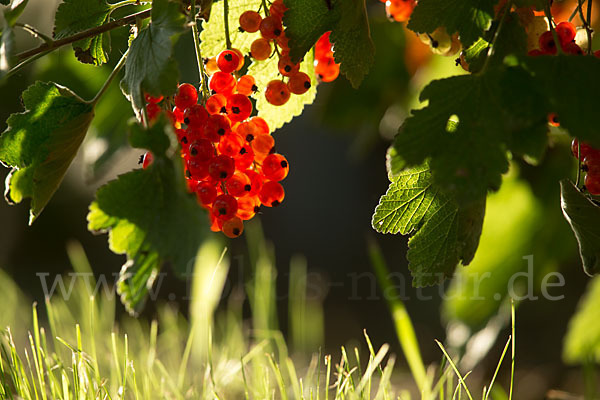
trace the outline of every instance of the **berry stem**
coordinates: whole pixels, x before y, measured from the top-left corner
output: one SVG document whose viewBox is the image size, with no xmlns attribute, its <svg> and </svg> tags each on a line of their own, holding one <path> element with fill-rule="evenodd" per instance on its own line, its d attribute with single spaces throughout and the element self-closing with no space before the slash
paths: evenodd
<svg viewBox="0 0 600 400">
<path fill-rule="evenodd" d="M 232 49 L 232 45 L 230 37 L 229 28 L 229 7 L 228 0 L 223 0 L 224 2 L 224 24 L 225 32 L 226 46 L 228 50 Z"/>
<path fill-rule="evenodd" d="M 591 0 L 588 0 L 587 14 L 587 18 L 585 18 L 582 10 L 583 4 L 583 0 L 578 0 L 578 6 L 577 8 L 579 12 L 581 19 L 587 34 L 588 42 L 588 46 L 587 51 L 588 55 L 592 54 L 592 30 L 590 25 L 592 2 Z"/>
<path fill-rule="evenodd" d="M 262 7 L 264 10 L 265 15 L 268 17 L 270 16 L 269 8 L 268 7 L 266 3 L 266 0 L 262 0 Z"/>
<path fill-rule="evenodd" d="M 547 2 L 544 8 L 545 15 L 548 20 L 550 30 L 552 33 L 553 38 L 556 45 L 557 54 L 560 55 L 564 54 L 560 40 L 556 32 L 551 10 L 550 2 Z"/>
<path fill-rule="evenodd" d="M 489 48 L 488 53 L 483 66 L 478 74 L 483 74 L 487 69 L 489 65 L 491 59 L 494 53 L 497 41 L 499 37 L 505 21 L 512 7 L 513 0 L 509 0 L 506 4 L 504 12 L 501 18 L 497 28 L 494 34 L 493 39 Z"/>
<path fill-rule="evenodd" d="M 140 5 L 143 3 L 150 3 L 148 2 L 142 2 L 138 0 L 123 0 L 123 1 L 116 3 L 110 5 L 110 9 L 113 10 L 117 9 L 124 6 L 131 5 Z"/>
<path fill-rule="evenodd" d="M 203 99 L 204 103 L 209 96 L 209 94 L 205 70 L 204 67 L 204 63 L 201 55 L 201 51 L 199 38 L 199 34 L 197 24 L 197 16 L 195 4 L 195 0 L 191 0 L 191 13 L 193 21 L 192 22 L 192 31 L 195 48 L 196 56 L 198 67 L 200 83 L 202 89 Z"/>
<path fill-rule="evenodd" d="M 95 105 L 102 96 L 106 91 L 110 85 L 112 81 L 118 73 L 125 63 L 129 51 L 129 47 L 122 56 L 118 63 L 115 66 L 113 70 L 108 77 L 101 88 L 95 96 L 87 103 Z"/>
<path fill-rule="evenodd" d="M 38 38 L 42 40 L 46 43 L 50 43 L 53 42 L 53 39 L 39 31 L 34 27 L 28 24 L 22 23 L 18 23 L 18 22 L 14 25 L 21 28 L 33 36 L 33 37 Z"/>
<path fill-rule="evenodd" d="M 582 165 L 581 156 L 581 144 L 579 140 L 578 139 L 577 146 L 577 152 L 578 166 L 575 185 L 578 187 L 579 187 L 581 176 Z"/>
<path fill-rule="evenodd" d="M 55 50 L 65 45 L 70 44 L 83 39 L 96 36 L 114 29 L 123 26 L 136 22 L 137 18 L 144 19 L 149 18 L 151 15 L 152 9 L 148 9 L 110 22 L 78 33 L 59 40 L 52 40 L 51 42 L 45 43 L 35 48 L 23 52 L 16 55 L 17 60 L 21 61 L 33 56 Z"/>
</svg>

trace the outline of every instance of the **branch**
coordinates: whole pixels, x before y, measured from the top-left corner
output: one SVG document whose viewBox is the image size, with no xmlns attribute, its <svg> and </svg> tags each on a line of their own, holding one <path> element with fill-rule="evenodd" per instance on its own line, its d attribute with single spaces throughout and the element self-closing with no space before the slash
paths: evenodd
<svg viewBox="0 0 600 400">
<path fill-rule="evenodd" d="M 49 42 L 27 51 L 20 53 L 16 55 L 17 60 L 21 61 L 35 55 L 67 45 L 89 37 L 93 37 L 119 27 L 133 23 L 139 18 L 143 19 L 151 17 L 151 9 L 148 9 L 110 22 L 106 24 L 86 30 L 71 36 L 61 39 Z"/>
</svg>

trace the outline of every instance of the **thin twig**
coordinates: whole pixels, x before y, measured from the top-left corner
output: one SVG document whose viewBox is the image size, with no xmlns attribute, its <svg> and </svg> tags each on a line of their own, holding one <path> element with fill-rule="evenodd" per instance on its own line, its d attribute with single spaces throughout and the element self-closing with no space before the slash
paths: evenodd
<svg viewBox="0 0 600 400">
<path fill-rule="evenodd" d="M 591 10 L 592 4 L 592 0 L 588 1 L 587 18 L 585 18 L 583 12 L 582 8 L 583 4 L 583 0 L 578 0 L 578 8 L 580 16 L 586 30 L 588 41 L 588 45 L 587 52 L 589 56 L 592 52 L 592 30 L 590 26 Z"/>
<path fill-rule="evenodd" d="M 191 3 L 192 27 L 192 31 L 195 48 L 196 57 L 198 66 L 200 85 L 203 95 L 203 102 L 209 97 L 209 93 L 204 66 L 204 63 L 202 58 L 199 37 L 199 33 L 197 25 L 197 16 L 195 4 L 195 0 L 192 0 Z"/>
<path fill-rule="evenodd" d="M 53 42 L 53 39 L 39 31 L 34 27 L 28 24 L 16 22 L 14 26 L 19 27 L 31 34 L 33 37 L 38 38 L 42 40 L 46 43 L 50 43 Z"/>
<path fill-rule="evenodd" d="M 99 91 L 89 103 L 95 105 L 101 97 L 106 91 L 110 84 L 114 78 L 118 73 L 125 63 L 129 51 L 129 47 L 122 56 L 118 63 L 115 66 L 113 70 Z"/>
<path fill-rule="evenodd" d="M 229 30 L 229 9 L 228 0 L 223 0 L 224 2 L 224 25 L 225 33 L 226 45 L 227 49 L 231 49 L 232 47 Z"/>
<path fill-rule="evenodd" d="M 480 72 L 481 73 L 485 72 L 487 68 L 495 50 L 495 46 L 508 14 L 509 14 L 512 7 L 513 1 L 509 0 L 506 5 L 506 7 L 499 23 L 488 51 L 488 53 L 483 66 Z"/>
<path fill-rule="evenodd" d="M 110 22 L 106 24 L 86 30 L 71 36 L 61 39 L 42 44 L 36 48 L 17 54 L 16 58 L 20 61 L 47 51 L 56 49 L 65 45 L 70 44 L 85 38 L 93 37 L 119 27 L 134 23 L 139 18 L 143 19 L 151 17 L 151 9 L 148 9 Z"/>
</svg>

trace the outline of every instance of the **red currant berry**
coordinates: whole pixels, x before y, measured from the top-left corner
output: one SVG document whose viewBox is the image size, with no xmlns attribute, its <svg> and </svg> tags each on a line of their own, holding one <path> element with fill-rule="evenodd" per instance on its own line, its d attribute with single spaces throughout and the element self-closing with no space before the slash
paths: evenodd
<svg viewBox="0 0 600 400">
<path fill-rule="evenodd" d="M 194 86 L 188 83 L 184 83 L 179 86 L 177 91 L 174 97 L 174 101 L 177 108 L 184 110 L 191 106 L 196 104 L 198 99 L 198 95 L 197 91 Z"/>
<path fill-rule="evenodd" d="M 183 123 L 184 117 L 184 111 L 176 107 L 175 106 L 172 110 L 172 115 L 175 121 L 180 124 Z"/>
<path fill-rule="evenodd" d="M 528 56 L 536 57 L 538 56 L 545 55 L 546 53 L 539 49 L 533 49 L 528 52 Z"/>
<path fill-rule="evenodd" d="M 209 88 L 216 93 L 220 93 L 226 95 L 232 93 L 236 85 L 236 81 L 234 77 L 229 73 L 219 71 L 214 73 L 211 77 L 209 81 Z"/>
<path fill-rule="evenodd" d="M 594 148 L 585 142 L 581 142 L 580 146 L 578 146 L 578 139 L 573 139 L 571 146 L 572 153 L 576 159 L 578 156 L 578 150 L 580 150 L 581 160 L 584 160 L 586 157 L 591 156 L 596 157 L 600 157 L 600 150 Z"/>
<path fill-rule="evenodd" d="M 143 169 L 147 169 L 153 162 L 154 161 L 154 157 L 152 152 L 148 151 L 142 157 L 142 167 Z"/>
<path fill-rule="evenodd" d="M 251 143 L 252 148 L 255 153 L 266 155 L 270 153 L 274 146 L 274 138 L 270 135 L 257 135 Z"/>
<path fill-rule="evenodd" d="M 249 96 L 258 90 L 255 81 L 254 77 L 250 75 L 243 75 L 238 79 L 236 88 L 238 93 L 247 96 Z"/>
<path fill-rule="evenodd" d="M 211 231 L 216 232 L 217 232 L 221 231 L 222 223 L 222 221 L 217 218 L 212 212 L 209 215 L 210 220 L 211 224 L 211 228 L 210 226 Z"/>
<path fill-rule="evenodd" d="M 279 206 L 285 197 L 285 193 L 283 187 L 278 182 L 272 181 L 268 181 L 263 185 L 259 194 L 259 198 L 262 204 L 268 207 L 275 207 Z"/>
<path fill-rule="evenodd" d="M 200 128 L 204 126 L 209 116 L 206 110 L 202 105 L 198 104 L 194 104 L 186 109 L 184 113 L 184 123 L 192 127 L 196 128 Z"/>
<path fill-rule="evenodd" d="M 204 60 L 204 64 L 206 73 L 209 75 L 211 75 L 218 71 L 219 71 L 218 64 L 217 66 L 216 56 Z"/>
<path fill-rule="evenodd" d="M 232 238 L 237 238 L 243 233 L 244 229 L 244 225 L 242 220 L 238 217 L 234 217 L 224 222 L 222 227 L 222 231 L 227 237 Z"/>
<path fill-rule="evenodd" d="M 329 39 L 331 31 L 330 31 L 323 34 L 315 44 L 315 58 L 320 59 L 325 57 L 329 57 L 331 52 L 332 46 Z"/>
<path fill-rule="evenodd" d="M 267 123 L 263 118 L 257 116 L 253 116 L 248 122 L 254 125 L 257 129 L 256 133 L 260 135 L 261 134 L 267 135 L 270 133 L 270 129 Z"/>
<path fill-rule="evenodd" d="M 555 54 L 557 50 L 553 35 L 551 31 L 545 31 L 539 38 L 539 42 L 540 48 L 544 53 L 551 54 Z"/>
<path fill-rule="evenodd" d="M 210 162 L 199 162 L 191 158 L 187 158 L 185 163 L 186 167 L 186 178 L 192 178 L 196 180 L 203 180 L 209 176 L 209 168 Z"/>
<path fill-rule="evenodd" d="M 286 35 L 284 30 L 281 35 L 276 38 L 276 42 L 280 47 L 283 51 L 289 51 L 289 39 Z"/>
<path fill-rule="evenodd" d="M 575 26 L 571 23 L 567 21 L 563 21 L 558 24 L 555 29 L 560 41 L 563 45 L 567 43 L 572 42 L 575 38 L 576 34 L 576 30 Z"/>
<path fill-rule="evenodd" d="M 398 22 L 403 22 L 407 21 L 410 17 L 415 6 L 416 6 L 417 0 L 387 0 L 386 3 L 386 12 L 389 18 L 393 19 Z"/>
<path fill-rule="evenodd" d="M 548 122 L 551 126 L 558 127 L 560 126 L 560 123 L 558 117 L 556 113 L 551 112 L 551 113 L 548 114 Z"/>
<path fill-rule="evenodd" d="M 250 145 L 245 144 L 234 158 L 235 162 L 235 166 L 237 170 L 243 170 L 249 168 L 253 163 L 255 158 L 255 154 Z"/>
<path fill-rule="evenodd" d="M 163 100 L 163 96 L 161 95 L 157 96 L 153 96 L 147 93 L 146 93 L 144 97 L 145 97 L 145 101 L 148 103 L 152 103 L 156 104 L 162 101 Z"/>
<path fill-rule="evenodd" d="M 284 82 L 280 80 L 271 80 L 267 85 L 265 92 L 265 97 L 268 102 L 273 105 L 278 106 L 284 105 L 289 100 L 290 96 L 290 90 Z"/>
<path fill-rule="evenodd" d="M 600 175 L 596 175 L 588 173 L 585 178 L 584 183 L 587 190 L 590 194 L 595 195 L 600 195 Z"/>
<path fill-rule="evenodd" d="M 242 69 L 245 63 L 245 59 L 244 55 L 240 50 L 236 48 L 232 48 L 231 51 L 235 52 L 238 56 L 239 62 L 235 70 L 236 71 L 238 71 Z"/>
<path fill-rule="evenodd" d="M 251 196 L 257 196 L 260 192 L 262 188 L 264 180 L 264 177 L 260 175 L 260 174 L 253 170 L 246 170 L 245 173 L 250 179 L 251 189 L 248 195 Z"/>
<path fill-rule="evenodd" d="M 204 128 L 203 133 L 206 138 L 212 142 L 215 143 L 219 142 L 224 136 L 231 132 L 231 128 L 229 119 L 224 115 L 219 114 L 215 114 L 210 116 Z"/>
<path fill-rule="evenodd" d="M 252 110 L 252 104 L 248 97 L 242 94 L 234 94 L 229 96 L 227 100 L 227 111 L 228 117 L 231 121 L 233 123 L 242 121 L 246 119 L 251 116 Z"/>
<path fill-rule="evenodd" d="M 154 103 L 150 103 L 146 106 L 146 110 L 147 116 L 150 122 L 152 122 L 156 120 L 160 114 L 162 110 L 160 106 Z"/>
<path fill-rule="evenodd" d="M 237 68 L 240 62 L 239 57 L 237 53 L 231 50 L 224 50 L 219 53 L 217 57 L 217 63 L 218 67 L 222 72 L 226 73 L 230 73 L 234 72 Z"/>
<path fill-rule="evenodd" d="M 194 140 L 189 146 L 188 153 L 189 158 L 201 163 L 209 162 L 215 155 L 214 145 L 207 139 L 201 139 Z"/>
<path fill-rule="evenodd" d="M 283 32 L 283 28 L 281 20 L 273 16 L 270 16 L 263 19 L 260 24 L 259 29 L 262 37 L 271 40 L 277 38 Z"/>
<path fill-rule="evenodd" d="M 583 55 L 584 53 L 580 46 L 578 45 L 574 42 L 569 42 L 562 45 L 562 50 L 563 48 L 564 53 L 574 55 Z"/>
<path fill-rule="evenodd" d="M 311 87 L 311 80 L 309 75 L 303 72 L 297 72 L 290 75 L 287 85 L 291 93 L 298 95 L 301 95 L 307 92 Z"/>
<path fill-rule="evenodd" d="M 239 23 L 240 27 L 243 31 L 251 33 L 256 32 L 259 30 L 260 25 L 262 18 L 260 14 L 255 11 L 249 10 L 242 13 L 239 18 Z"/>
<path fill-rule="evenodd" d="M 237 200 L 233 196 L 226 194 L 219 195 L 214 201 L 212 208 L 212 213 L 219 219 L 223 221 L 230 219 L 234 217 L 237 211 Z"/>
<path fill-rule="evenodd" d="M 243 140 L 237 134 L 233 133 L 228 133 L 222 138 L 218 145 L 218 149 L 220 154 L 225 155 L 231 157 L 237 157 L 244 144 Z"/>
<path fill-rule="evenodd" d="M 249 194 L 251 190 L 251 183 L 250 179 L 247 175 L 242 172 L 236 171 L 233 176 L 225 181 L 225 187 L 228 193 L 235 197 L 241 197 L 245 196 Z"/>
<path fill-rule="evenodd" d="M 585 157 L 583 161 L 583 163 L 585 166 L 588 174 L 597 175 L 595 176 L 600 176 L 600 151 L 596 151 L 598 152 L 593 152 Z"/>
<path fill-rule="evenodd" d="M 288 174 L 289 170 L 289 166 L 287 160 L 283 155 L 279 154 L 270 154 L 263 160 L 262 167 L 262 172 L 265 177 L 269 180 L 274 181 L 280 181 L 284 179 Z"/>
<path fill-rule="evenodd" d="M 208 172 L 211 178 L 217 181 L 223 181 L 227 179 L 232 176 L 235 170 L 235 163 L 233 158 L 229 156 L 224 155 L 220 155 L 213 158 L 208 165 Z"/>
<path fill-rule="evenodd" d="M 282 53 L 279 59 L 278 64 L 278 69 L 280 73 L 284 76 L 289 76 L 299 71 L 300 65 L 299 63 L 293 63 L 288 53 Z"/>
<path fill-rule="evenodd" d="M 212 115 L 226 112 L 227 98 L 225 95 L 218 93 L 209 97 L 206 102 L 206 109 L 208 113 Z"/>
<path fill-rule="evenodd" d="M 315 72 L 319 77 L 321 81 L 326 82 L 330 82 L 336 79 L 339 75 L 339 64 L 336 64 L 334 58 L 331 56 L 316 61 L 315 66 Z"/>
<path fill-rule="evenodd" d="M 253 218 L 260 209 L 260 201 L 257 196 L 245 196 L 238 199 L 238 210 L 236 216 L 243 220 L 249 220 Z"/>
<path fill-rule="evenodd" d="M 271 5 L 269 9 L 269 11 L 270 15 L 280 20 L 281 20 L 284 14 L 288 9 L 284 4 L 283 0 L 275 0 Z"/>
<path fill-rule="evenodd" d="M 195 191 L 199 202 L 202 204 L 207 205 L 211 204 L 214 202 L 218 195 L 217 189 L 216 189 L 215 185 L 209 182 L 201 182 L 197 187 Z"/>
<path fill-rule="evenodd" d="M 269 40 L 264 38 L 260 38 L 253 41 L 251 45 L 250 52 L 251 57 L 258 61 L 263 61 L 270 57 L 272 50 L 271 45 Z"/>
</svg>

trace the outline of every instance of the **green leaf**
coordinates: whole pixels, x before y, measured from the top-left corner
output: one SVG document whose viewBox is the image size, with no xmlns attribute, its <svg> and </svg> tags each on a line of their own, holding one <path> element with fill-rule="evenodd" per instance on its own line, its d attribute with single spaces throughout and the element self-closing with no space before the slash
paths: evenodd
<svg viewBox="0 0 600 400">
<path fill-rule="evenodd" d="M 561 205 L 564 217 L 570 225 L 574 233 L 579 245 L 580 254 L 584 270 L 588 275 L 592 276 L 600 272 L 600 207 L 593 202 L 586 196 L 571 182 L 567 180 L 560 181 L 561 191 Z"/>
<path fill-rule="evenodd" d="M 8 8 L 3 11 L 5 22 L 8 26 L 13 27 L 24 10 L 27 5 L 29 0 L 13 0 L 9 8 Z"/>
<path fill-rule="evenodd" d="M 108 22 L 113 8 L 104 0 L 65 0 L 58 8 L 55 17 L 55 24 L 53 34 L 56 39 L 60 39 L 70 36 L 88 29 L 100 26 Z M 72 45 L 78 60 L 84 63 L 100 65 L 108 61 L 108 53 L 110 53 L 110 37 L 108 32 L 103 34 L 77 41 Z"/>
<path fill-rule="evenodd" d="M 293 59 L 301 59 L 313 46 L 323 33 L 332 30 L 335 25 L 339 22 L 341 15 L 339 8 L 334 2 L 330 9 L 327 1 L 287 0 L 283 0 L 288 9 L 284 15 L 283 20 L 286 28 L 285 33 L 289 39 L 290 55 Z"/>
<path fill-rule="evenodd" d="M 247 73 L 254 76 L 259 91 L 252 95 L 256 100 L 257 115 L 265 119 L 272 130 L 276 130 L 302 113 L 304 106 L 312 103 L 316 96 L 317 81 L 314 74 L 313 53 L 308 53 L 304 58 L 300 70 L 312 77 L 312 86 L 304 95 L 292 95 L 287 103 L 282 106 L 274 106 L 267 102 L 264 93 L 268 83 L 279 76 L 278 59 L 276 55 L 264 61 L 253 61 L 248 68 Z M 224 29 L 223 2 L 218 2 L 213 5 L 210 20 L 203 23 L 203 30 L 200 36 L 201 40 L 201 50 L 204 57 L 214 57 L 226 48 Z M 239 2 L 230 2 L 229 7 L 229 18 L 230 36 L 233 47 L 238 49 L 245 54 L 249 53 L 251 44 L 255 39 L 261 37 L 259 32 L 254 33 L 240 32 L 237 28 L 239 24 L 238 20 L 240 14 L 247 10 L 258 9 L 261 4 L 261 0 L 244 0 Z"/>
<path fill-rule="evenodd" d="M 305 106 L 310 104 L 315 100 L 317 89 L 317 81 L 314 74 L 313 53 L 308 53 L 305 57 L 300 67 L 301 71 L 306 73 L 311 77 L 312 85 L 310 89 L 305 93 L 301 95 L 292 95 L 286 104 L 279 106 L 274 106 L 267 101 L 265 95 L 264 90 L 256 92 L 252 95 L 256 100 L 257 115 L 265 119 L 272 131 L 280 128 L 286 123 L 290 122 L 293 118 L 302 114 Z M 267 60 L 258 62 L 253 62 L 248 69 L 248 74 L 253 75 L 259 88 L 265 88 L 270 80 L 277 79 L 278 71 L 278 60 L 275 56 Z"/>
<path fill-rule="evenodd" d="M 472 202 L 468 205 L 459 207 L 448 197 L 445 202 L 440 202 L 439 206 L 428 211 L 423 225 L 415 235 L 409 240 L 407 256 L 409 267 L 413 276 L 413 286 L 418 287 L 433 285 L 440 283 L 446 278 L 451 276 L 459 262 L 466 266 L 473 260 L 479 242 L 485 210 L 485 197 L 481 200 Z"/>
<path fill-rule="evenodd" d="M 200 33 L 201 47 L 201 52 L 204 57 L 211 57 L 215 56 L 226 48 L 224 17 L 224 1 L 218 1 L 212 5 L 210 19 L 202 21 L 202 32 Z M 239 16 L 244 12 L 248 10 L 258 10 L 261 5 L 261 0 L 241 0 L 228 2 L 229 8 L 228 18 L 229 26 L 229 34 L 233 47 L 238 49 L 244 54 L 249 54 L 251 44 L 255 39 L 260 38 L 260 32 L 256 32 L 252 33 L 239 31 Z"/>
<path fill-rule="evenodd" d="M 447 33 L 451 35 L 458 32 L 460 40 L 464 48 L 470 47 L 478 38 L 482 37 L 484 33 L 489 27 L 494 14 L 494 9 L 493 7 L 497 0 L 474 0 L 470 1 L 458 0 L 420 0 L 413 11 L 407 27 L 417 33 L 431 33 L 439 27 L 445 27 Z"/>
<path fill-rule="evenodd" d="M 15 37 L 13 29 L 12 29 L 28 3 L 28 0 L 14 0 L 9 7 L 3 10 L 4 22 L 2 29 L 0 29 L 0 79 L 10 70 L 15 41 Z M 8 0 L 5 4 L 9 4 Z"/>
<path fill-rule="evenodd" d="M 0 136 L 0 161 L 13 168 L 7 181 L 5 197 L 9 203 L 19 203 L 25 198 L 31 198 L 30 213 L 30 224 L 37 218 L 57 189 L 82 142 L 94 115 L 93 105 L 85 102 L 68 89 L 54 83 L 37 82 L 23 93 L 23 101 L 26 111 L 9 117 L 7 130 Z"/>
<path fill-rule="evenodd" d="M 13 51 L 15 42 L 15 37 L 13 29 L 9 26 L 5 26 L 0 32 L 0 79 L 10 70 L 12 62 L 11 61 Z"/>
<path fill-rule="evenodd" d="M 290 40 L 290 54 L 293 59 L 301 60 L 323 33 L 331 31 L 330 39 L 334 47 L 334 55 L 336 62 L 340 64 L 340 72 L 345 75 L 354 87 L 358 87 L 374 62 L 375 49 L 371 36 L 364 0 L 336 0 L 329 2 L 321 0 L 286 0 L 285 4 L 290 9 L 285 14 L 283 20 L 286 27 L 285 33 Z"/>
<path fill-rule="evenodd" d="M 373 228 L 380 233 L 411 234 L 407 256 L 411 273 L 413 277 L 413 286 L 419 287 L 433 285 L 452 275 L 457 264 L 462 261 L 462 265 L 467 265 L 472 259 L 477 248 L 482 226 L 485 207 L 485 199 L 473 202 L 469 205 L 459 207 L 455 201 L 432 184 L 432 177 L 427 165 L 422 165 L 402 172 L 395 176 L 387 192 L 381 199 L 374 213 L 372 223 Z"/>
<path fill-rule="evenodd" d="M 428 165 L 424 165 L 403 171 L 395 176 L 386 193 L 382 196 L 373 216 L 372 225 L 377 232 L 395 234 L 399 233 L 404 235 L 409 234 L 419 226 L 431 208 L 436 209 L 447 202 L 447 198 L 431 183 L 431 175 Z"/>
<path fill-rule="evenodd" d="M 127 261 L 123 266 L 118 286 L 118 290 L 122 301 L 130 313 L 136 313 L 141 309 L 154 281 L 162 267 L 167 264 L 180 274 L 186 274 L 206 231 L 208 220 L 204 211 L 197 203 L 193 195 L 187 193 L 186 187 L 178 160 L 169 159 L 166 154 L 170 141 L 165 130 L 170 128 L 163 118 L 147 131 L 136 124 L 131 126 L 130 139 L 132 145 L 145 148 L 152 151 L 155 157 L 152 165 L 146 169 L 139 169 L 120 176 L 98 190 L 95 201 L 91 204 L 88 216 L 88 229 L 97 232 L 109 232 L 109 249 L 118 254 L 127 254 Z"/>
<path fill-rule="evenodd" d="M 458 271 L 446 292 L 443 304 L 443 314 L 446 319 L 458 320 L 475 330 L 482 328 L 491 317 L 496 315 L 505 298 L 511 277 L 528 268 L 528 263 L 523 258 L 523 254 L 533 254 L 535 258 L 535 273 L 546 273 L 556 260 L 560 258 L 552 251 L 556 248 L 557 232 L 552 223 L 556 218 L 536 198 L 528 184 L 518 177 L 514 170 L 506 177 L 500 190 L 488 196 L 481 238 L 477 253 L 469 267 Z M 545 233 L 549 230 L 554 236 L 549 240 L 545 240 Z M 478 301 L 473 301 L 474 293 Z M 486 276 L 491 279 L 481 279 Z"/>
<path fill-rule="evenodd" d="M 600 108 L 600 80 L 593 78 L 600 70 L 600 58 L 589 56 L 558 55 L 560 56 L 523 57 L 523 64 L 532 73 L 537 85 L 550 105 L 550 110 L 558 115 L 562 127 L 574 136 L 600 147 L 600 135 L 598 129 L 597 113 Z M 559 82 L 569 82 L 569 84 L 556 84 Z"/>
<path fill-rule="evenodd" d="M 167 0 L 154 0 L 151 17 L 152 21 L 147 27 L 143 29 L 131 43 L 125 67 L 125 75 L 121 82 L 122 91 L 132 104 L 135 112 L 139 115 L 144 105 L 144 92 L 154 95 L 171 95 L 175 93 L 179 79 L 179 71 L 177 63 L 173 55 L 172 47 L 175 40 L 184 29 L 186 18 L 180 11 L 180 3 Z"/>
<path fill-rule="evenodd" d="M 540 157 L 546 145 L 547 124 L 546 120 L 547 106 L 528 75 L 519 68 L 493 69 L 482 75 L 457 76 L 432 82 L 421 92 L 420 99 L 429 103 L 426 107 L 412 112 L 412 116 L 407 118 L 395 140 L 394 146 L 400 157 L 412 166 L 419 165 L 428 159 L 435 183 L 444 190 L 455 195 L 460 204 L 485 196 L 488 190 L 497 190 L 501 183 L 501 175 L 508 170 L 507 150 L 534 157 Z M 457 121 L 455 130 L 450 133 L 448 122 L 451 118 Z"/>
<path fill-rule="evenodd" d="M 595 277 L 589 284 L 585 294 L 578 307 L 578 310 L 569 323 L 567 332 L 565 338 L 563 350 L 563 358 L 566 363 L 571 364 L 585 364 L 594 362 L 596 363 L 600 362 L 600 307 L 597 306 L 600 304 L 600 277 Z"/>
</svg>

